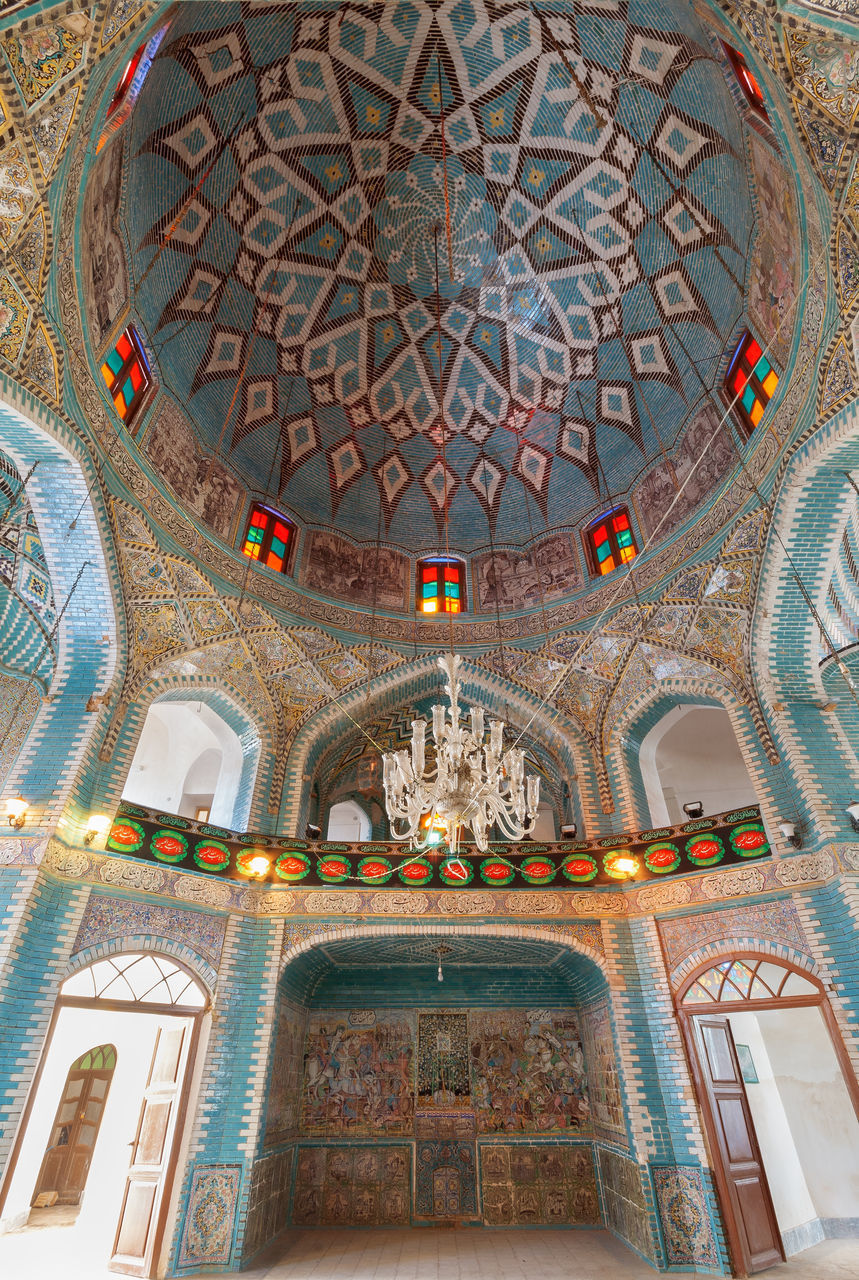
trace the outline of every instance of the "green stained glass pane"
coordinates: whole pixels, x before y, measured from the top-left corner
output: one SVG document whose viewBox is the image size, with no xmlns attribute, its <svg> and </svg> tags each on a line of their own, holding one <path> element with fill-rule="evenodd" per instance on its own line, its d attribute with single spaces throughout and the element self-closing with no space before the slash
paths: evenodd
<svg viewBox="0 0 859 1280">
<path fill-rule="evenodd" d="M 84 1070 L 92 1069 L 92 1055 L 89 1051 L 84 1057 L 80 1059 L 77 1065 L 79 1069 Z"/>
<path fill-rule="evenodd" d="M 119 354 L 115 349 L 107 356 L 106 362 L 114 374 L 114 375 L 118 374 L 122 367 L 123 361 Z"/>
<path fill-rule="evenodd" d="M 285 544 L 280 539 L 272 538 L 270 550 L 278 557 L 282 559 L 285 553 Z"/>
<path fill-rule="evenodd" d="M 126 378 L 123 387 L 122 393 L 127 406 L 130 406 L 134 398 L 135 392 L 131 378 Z"/>
<path fill-rule="evenodd" d="M 104 1065 L 106 1069 L 111 1069 L 115 1067 L 116 1063 L 116 1052 L 113 1045 L 107 1047 L 104 1057 Z"/>
<path fill-rule="evenodd" d="M 437 586 L 435 582 L 428 583 L 424 583 L 423 588 L 423 599 L 431 599 L 436 597 L 437 593 Z"/>
<path fill-rule="evenodd" d="M 597 547 L 597 551 L 598 559 L 602 562 L 609 558 L 611 551 L 608 542 L 602 542 Z"/>
<path fill-rule="evenodd" d="M 751 413 L 756 398 L 753 389 L 747 385 L 742 397 L 742 404 L 745 410 L 749 413 Z"/>
<path fill-rule="evenodd" d="M 619 531 L 617 535 L 617 540 L 620 547 L 626 547 L 632 545 L 632 539 L 630 529 Z"/>
<path fill-rule="evenodd" d="M 755 374 L 762 383 L 772 368 L 770 364 L 764 357 L 760 358 L 754 369 Z"/>
<path fill-rule="evenodd" d="M 263 536 L 263 530 L 252 526 L 248 531 L 247 540 L 250 543 L 257 545 L 261 544 Z"/>
</svg>

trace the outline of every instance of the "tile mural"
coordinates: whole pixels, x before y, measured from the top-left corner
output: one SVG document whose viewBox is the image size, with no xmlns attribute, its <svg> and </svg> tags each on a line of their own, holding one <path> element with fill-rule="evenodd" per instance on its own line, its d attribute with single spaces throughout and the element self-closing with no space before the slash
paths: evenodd
<svg viewBox="0 0 859 1280">
<path fill-rule="evenodd" d="M 294 1136 L 298 1126 L 298 1102 L 302 1079 L 303 1049 L 306 1015 L 281 997 L 278 1006 L 276 1027 L 272 1050 L 263 1145 L 267 1148 L 278 1145 Z"/>
<path fill-rule="evenodd" d="M 229 1264 L 242 1169 L 240 1165 L 225 1165 L 207 1166 L 201 1165 L 194 1168 L 188 1199 L 188 1204 L 179 1251 L 178 1267 L 201 1265 Z"/>
<path fill-rule="evenodd" d="M 669 1265 L 688 1264 L 716 1269 L 720 1264 L 700 1168 L 693 1167 L 666 1166 L 651 1169 Z"/>
<path fill-rule="evenodd" d="M 410 1218 L 411 1151 L 408 1145 L 392 1146 L 375 1145 L 371 1146 L 311 1146 L 299 1148 L 292 1220 L 295 1225 L 407 1225 Z"/>
<path fill-rule="evenodd" d="M 470 1107 L 471 1096 L 469 1061 L 468 1019 L 466 1013 L 419 1013 L 417 1092 L 417 1105 L 420 1109 L 447 1108 L 462 1106 Z"/>
<path fill-rule="evenodd" d="M 165 937 L 187 946 L 217 966 L 222 950 L 227 919 L 205 911 L 190 910 L 143 901 L 111 897 L 93 893 L 89 899 L 74 946 L 73 954 L 99 943 L 115 939 L 145 935 Z"/>
<path fill-rule="evenodd" d="M 484 1220 L 487 1225 L 539 1225 L 598 1224 L 601 1220 L 592 1149 L 588 1146 L 554 1145 L 483 1145 L 480 1149 L 480 1170 Z"/>
<path fill-rule="evenodd" d="M 582 1010 L 580 1014 L 585 1054 L 588 1071 L 588 1094 L 592 1124 L 597 1134 L 626 1144 L 627 1134 L 622 1102 L 617 1057 L 610 1019 L 609 1000 L 605 999 Z"/>
<path fill-rule="evenodd" d="M 654 1254 L 649 1215 L 639 1167 L 636 1163 L 615 1152 L 599 1147 L 598 1154 L 603 1192 L 604 1219 L 606 1226 L 632 1245 L 644 1256 L 652 1259 Z"/>
<path fill-rule="evenodd" d="M 417 1143 L 415 1186 L 415 1217 L 436 1219 L 475 1218 L 477 1214 L 475 1148 L 473 1143 L 457 1141 L 423 1141 Z"/>
<path fill-rule="evenodd" d="M 302 1098 L 302 1128 L 305 1134 L 321 1133 L 355 1136 L 361 1134 L 398 1136 L 411 1134 L 413 1127 L 414 1059 L 415 1019 L 406 1014 L 388 1012 L 380 1015 L 373 1027 L 349 1027 L 346 1014 L 312 1013 L 309 1020 L 305 1052 L 305 1067 Z"/>
<path fill-rule="evenodd" d="M 808 944 L 793 901 L 787 900 L 764 902 L 690 916 L 660 920 L 657 925 L 662 938 L 669 970 L 708 942 L 723 938 L 763 938 L 789 943 L 804 952 L 808 952 Z"/>
<path fill-rule="evenodd" d="M 290 1146 L 283 1150 L 263 1157 L 255 1162 L 251 1173 L 247 1216 L 243 1244 L 243 1262 L 252 1257 L 280 1232 L 289 1223 L 289 1208 L 292 1185 L 292 1175 L 294 1148 Z"/>
<path fill-rule="evenodd" d="M 478 1133 L 527 1132 L 590 1132 L 589 1108 L 585 1064 L 577 1016 L 571 1012 L 513 1010 L 474 1011 L 471 1015 L 472 1090 Z"/>
</svg>

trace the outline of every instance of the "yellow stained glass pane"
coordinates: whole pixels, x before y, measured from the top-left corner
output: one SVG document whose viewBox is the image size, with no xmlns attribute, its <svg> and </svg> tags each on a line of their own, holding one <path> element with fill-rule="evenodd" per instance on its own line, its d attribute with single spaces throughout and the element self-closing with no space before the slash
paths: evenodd
<svg viewBox="0 0 859 1280">
<path fill-rule="evenodd" d="M 757 399 L 755 399 L 750 415 L 753 425 L 757 426 L 763 415 L 764 411 L 764 407 L 761 401 Z"/>
<path fill-rule="evenodd" d="M 101 367 L 102 374 L 108 387 L 112 386 L 114 379 L 113 372 L 108 364 L 104 363 Z"/>
<path fill-rule="evenodd" d="M 630 546 L 630 547 L 621 548 L 621 557 L 624 562 L 632 561 L 636 554 L 636 549 Z"/>
<path fill-rule="evenodd" d="M 773 369 L 771 370 L 762 384 L 763 389 L 769 398 L 771 398 L 778 384 L 778 377 Z"/>
<path fill-rule="evenodd" d="M 437 611 L 437 602 L 434 600 L 424 600 L 422 606 L 422 612 L 429 613 Z"/>
</svg>

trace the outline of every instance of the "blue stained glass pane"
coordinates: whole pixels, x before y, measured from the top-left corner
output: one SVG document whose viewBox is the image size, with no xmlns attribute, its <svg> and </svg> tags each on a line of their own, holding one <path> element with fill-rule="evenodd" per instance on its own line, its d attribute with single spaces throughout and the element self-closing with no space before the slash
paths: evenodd
<svg viewBox="0 0 859 1280">
<path fill-rule="evenodd" d="M 757 363 L 754 370 L 755 374 L 762 383 L 771 369 L 770 363 L 763 356 Z"/>
<path fill-rule="evenodd" d="M 742 397 L 742 404 L 747 412 L 751 413 L 756 397 L 752 388 L 747 386 Z"/>
</svg>

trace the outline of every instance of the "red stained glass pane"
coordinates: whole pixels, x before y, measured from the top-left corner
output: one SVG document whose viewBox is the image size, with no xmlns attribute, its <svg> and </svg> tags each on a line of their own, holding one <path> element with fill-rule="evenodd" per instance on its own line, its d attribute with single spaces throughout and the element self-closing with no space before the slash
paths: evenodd
<svg viewBox="0 0 859 1280">
<path fill-rule="evenodd" d="M 136 361 L 131 367 L 130 374 L 132 385 L 135 392 L 137 392 L 144 380 L 139 364 Z"/>
<path fill-rule="evenodd" d="M 746 385 L 747 375 L 741 368 L 738 368 L 735 374 L 733 382 L 733 388 L 736 393 L 741 393 Z"/>
<path fill-rule="evenodd" d="M 614 517 L 613 523 L 616 531 L 624 530 L 629 528 L 629 523 L 627 515 L 625 513 L 621 513 Z"/>
<path fill-rule="evenodd" d="M 116 350 L 125 362 L 131 356 L 133 349 L 127 333 L 123 333 L 120 337 L 116 345 Z"/>
<path fill-rule="evenodd" d="M 747 359 L 750 365 L 754 366 L 761 357 L 762 353 L 761 347 L 756 340 L 752 338 L 745 347 L 743 354 L 744 358 Z"/>
<path fill-rule="evenodd" d="M 273 536 L 281 540 L 285 545 L 289 536 L 289 532 L 286 526 L 281 521 L 275 521 Z"/>
</svg>

